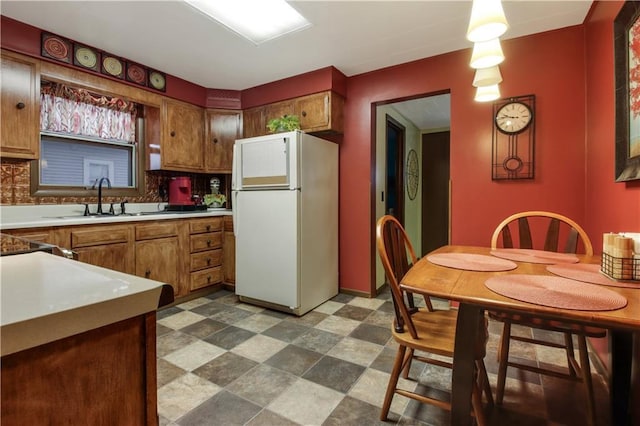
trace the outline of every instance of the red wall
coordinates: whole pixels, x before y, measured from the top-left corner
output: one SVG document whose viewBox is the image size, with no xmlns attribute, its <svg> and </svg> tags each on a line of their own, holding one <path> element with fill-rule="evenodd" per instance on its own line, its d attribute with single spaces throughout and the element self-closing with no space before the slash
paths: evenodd
<svg viewBox="0 0 640 426">
<path fill-rule="evenodd" d="M 624 231 L 633 232 L 640 232 L 640 180 L 621 183 L 614 183 L 615 121 L 614 71 L 613 31 L 613 22 L 623 3 L 620 1 L 596 2 L 585 24 L 586 42 L 586 100 L 587 188 L 585 205 L 587 212 L 585 228 L 591 238 L 596 252 L 601 252 L 603 233 Z"/>
<path fill-rule="evenodd" d="M 342 288 L 369 293 L 371 283 L 375 218 L 371 217 L 371 201 L 373 184 L 372 161 L 372 103 L 393 99 L 449 90 L 451 94 L 451 142 L 452 244 L 488 245 L 495 226 L 506 216 L 521 210 L 551 210 L 571 217 L 579 223 L 585 223 L 585 122 L 584 33 L 582 25 L 502 42 L 506 60 L 500 67 L 504 78 L 501 88 L 502 97 L 536 94 L 536 115 L 535 180 L 491 181 L 492 103 L 474 103 L 473 71 L 468 65 L 470 49 L 455 52 L 348 78 L 345 129 L 340 158 L 340 282 Z"/>
</svg>

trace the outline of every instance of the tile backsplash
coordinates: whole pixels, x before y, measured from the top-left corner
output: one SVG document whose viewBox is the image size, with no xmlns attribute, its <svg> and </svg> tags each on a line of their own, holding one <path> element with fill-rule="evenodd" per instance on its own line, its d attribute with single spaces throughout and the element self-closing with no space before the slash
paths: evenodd
<svg viewBox="0 0 640 426">
<path fill-rule="evenodd" d="M 0 162 L 0 205 L 31 205 L 56 204 L 97 203 L 97 194 L 92 197 L 35 197 L 31 195 L 30 186 L 31 161 L 25 160 L 2 158 Z M 166 185 L 166 181 L 173 176 L 190 176 L 192 184 L 192 194 L 202 196 L 210 192 L 209 181 L 211 177 L 216 176 L 221 179 L 221 193 L 224 188 L 228 188 L 228 181 L 231 175 L 214 175 L 164 171 L 145 172 L 144 183 L 145 190 L 143 196 L 137 197 L 125 197 L 131 203 L 142 203 L 168 201 L 166 197 L 164 199 L 160 197 L 158 189 L 160 185 Z M 122 196 L 110 197 L 106 194 L 103 199 L 105 203 L 122 201 Z"/>
</svg>

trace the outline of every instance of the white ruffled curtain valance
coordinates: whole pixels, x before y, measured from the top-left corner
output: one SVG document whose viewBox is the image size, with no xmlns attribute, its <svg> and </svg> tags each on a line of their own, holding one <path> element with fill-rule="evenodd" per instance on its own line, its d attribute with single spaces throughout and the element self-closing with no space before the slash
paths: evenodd
<svg viewBox="0 0 640 426">
<path fill-rule="evenodd" d="M 135 122 L 137 111 L 137 105 L 132 102 L 127 102 L 122 99 L 93 94 L 83 89 L 77 89 L 51 82 L 43 82 L 41 89 L 40 124 L 41 131 L 53 132 L 70 135 L 84 136 L 108 140 L 135 143 Z"/>
</svg>

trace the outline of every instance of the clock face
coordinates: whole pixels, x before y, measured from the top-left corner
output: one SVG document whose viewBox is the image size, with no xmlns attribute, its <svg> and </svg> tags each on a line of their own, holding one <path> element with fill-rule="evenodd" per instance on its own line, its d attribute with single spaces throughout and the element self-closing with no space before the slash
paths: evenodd
<svg viewBox="0 0 640 426">
<path fill-rule="evenodd" d="M 419 178 L 418 159 L 417 154 L 415 150 L 411 149 L 408 154 L 407 161 L 406 173 L 407 179 L 407 183 L 406 181 L 408 195 L 411 200 L 415 199 L 417 192 L 419 182 Z"/>
<path fill-rule="evenodd" d="M 514 134 L 522 132 L 528 127 L 532 120 L 533 116 L 532 112 L 529 106 L 521 102 L 509 102 L 501 107 L 497 112 L 495 118 L 495 124 L 500 131 L 507 134 Z"/>
</svg>

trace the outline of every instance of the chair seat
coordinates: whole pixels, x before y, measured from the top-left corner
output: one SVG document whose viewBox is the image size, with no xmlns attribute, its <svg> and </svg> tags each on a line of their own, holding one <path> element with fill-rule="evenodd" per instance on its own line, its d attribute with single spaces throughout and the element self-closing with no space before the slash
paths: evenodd
<svg viewBox="0 0 640 426">
<path fill-rule="evenodd" d="M 574 334 L 584 335 L 588 337 L 600 338 L 606 336 L 606 330 L 601 328 L 561 322 L 562 321 L 548 320 L 543 318 L 526 316 L 524 315 L 490 311 L 488 316 L 492 319 L 503 322 L 508 321 L 515 324 L 564 333 L 568 332 Z"/>
<path fill-rule="evenodd" d="M 457 311 L 453 310 L 430 311 L 424 310 L 420 310 L 412 315 L 412 319 L 419 336 L 429 336 L 425 339 L 417 338 L 413 338 L 405 325 L 404 332 L 398 332 L 393 329 L 393 337 L 398 343 L 413 349 L 449 357 L 453 357 L 456 327 L 457 321 Z M 475 348 L 475 360 L 483 359 L 486 353 L 486 340 L 488 335 L 485 328 L 485 333 L 481 334 L 485 339 L 479 339 Z"/>
</svg>

